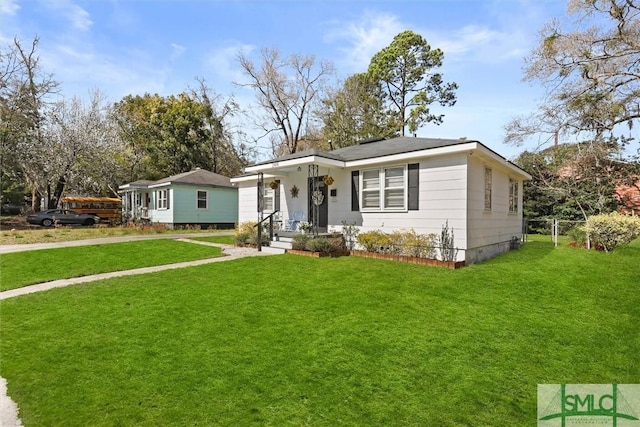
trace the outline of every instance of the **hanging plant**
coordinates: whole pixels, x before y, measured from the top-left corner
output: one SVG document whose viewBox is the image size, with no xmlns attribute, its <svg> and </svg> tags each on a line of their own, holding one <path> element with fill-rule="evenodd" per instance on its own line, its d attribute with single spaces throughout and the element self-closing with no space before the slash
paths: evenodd
<svg viewBox="0 0 640 427">
<path fill-rule="evenodd" d="M 269 187 L 272 189 L 276 190 L 279 186 L 278 182 L 274 181 L 272 181 L 269 183 Z"/>
<path fill-rule="evenodd" d="M 299 193 L 299 190 L 297 186 L 295 185 L 292 186 L 294 187 L 291 187 L 290 191 L 292 198 L 297 198 Z"/>
<path fill-rule="evenodd" d="M 329 175 L 328 175 L 323 178 L 324 183 L 329 186 L 333 184 L 334 182 L 334 178 Z"/>
</svg>

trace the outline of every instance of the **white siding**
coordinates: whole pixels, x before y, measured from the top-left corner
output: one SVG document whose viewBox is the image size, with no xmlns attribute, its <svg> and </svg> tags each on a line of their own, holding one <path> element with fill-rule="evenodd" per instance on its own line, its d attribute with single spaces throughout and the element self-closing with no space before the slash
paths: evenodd
<svg viewBox="0 0 640 427">
<path fill-rule="evenodd" d="M 152 222 L 157 222 L 167 224 L 172 224 L 173 222 L 174 194 L 173 189 L 166 187 L 151 189 L 152 198 L 153 202 L 152 204 L 156 209 L 149 209 L 150 217 Z M 162 189 L 162 190 L 166 189 L 168 194 L 169 200 L 169 209 L 157 209 L 158 203 L 157 198 L 157 192 Z"/>
<path fill-rule="evenodd" d="M 457 248 L 466 249 L 466 190 L 467 186 L 466 171 L 466 156 L 455 156 L 424 159 L 419 162 L 419 210 L 409 210 L 402 212 L 351 212 L 351 169 L 332 174 L 337 180 L 332 187 L 338 190 L 337 201 L 330 201 L 329 210 L 329 229 L 341 230 L 343 221 L 356 224 L 362 232 L 374 230 L 392 231 L 413 229 L 417 232 L 426 234 L 433 233 L 439 235 L 446 221 L 453 230 Z M 464 259 L 464 251 L 460 251 L 458 259 Z M 399 165 L 395 163 L 387 166 Z"/>
<path fill-rule="evenodd" d="M 508 249 L 510 241 L 514 236 L 521 239 L 522 225 L 522 180 L 518 179 L 519 191 L 518 213 L 509 213 L 508 197 L 509 193 L 509 180 L 510 176 L 507 170 L 499 165 L 493 164 L 472 156 L 469 161 L 468 183 L 469 187 L 468 200 L 468 246 L 474 250 L 468 254 L 467 262 L 481 260 Z M 492 168 L 492 204 L 490 212 L 484 209 L 484 176 L 485 166 Z"/>
<path fill-rule="evenodd" d="M 257 198 L 256 181 L 251 182 L 242 182 L 238 183 L 238 222 L 240 223 L 250 221 L 256 222 L 258 217 L 257 208 Z"/>
<path fill-rule="evenodd" d="M 356 225 L 362 231 L 381 230 L 386 232 L 413 229 L 418 233 L 439 235 L 447 222 L 455 237 L 455 246 L 460 249 L 458 259 L 473 263 L 509 249 L 509 244 L 514 236 L 521 237 L 522 210 L 522 179 L 510 174 L 510 169 L 488 156 L 477 151 L 473 153 L 463 153 L 421 158 L 404 162 L 380 163 L 374 167 L 404 166 L 409 163 L 419 163 L 419 210 L 392 211 L 352 211 L 352 169 L 362 173 L 362 169 L 336 168 L 319 168 L 319 176 L 330 174 L 335 181 L 328 189 L 328 231 L 342 231 L 343 222 Z M 303 167 L 300 172 L 282 172 L 275 179 L 280 179 L 282 219 L 287 219 L 297 210 L 302 211 L 305 221 L 308 217 L 308 185 L 307 168 Z M 257 206 L 256 180 L 239 183 L 239 221 L 257 221 Z M 492 208 L 489 212 L 484 210 L 484 175 L 485 165 L 492 169 Z M 509 178 L 516 179 L 519 186 L 518 213 L 509 213 Z M 298 198 L 291 197 L 290 189 L 294 184 L 299 188 Z M 336 190 L 336 196 L 329 195 L 331 190 Z M 273 178 L 265 178 L 266 183 Z"/>
</svg>

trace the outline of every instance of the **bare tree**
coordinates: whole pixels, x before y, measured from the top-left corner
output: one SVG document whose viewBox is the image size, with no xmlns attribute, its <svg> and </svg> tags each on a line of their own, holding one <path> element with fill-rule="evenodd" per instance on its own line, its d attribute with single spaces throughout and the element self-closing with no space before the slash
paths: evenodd
<svg viewBox="0 0 640 427">
<path fill-rule="evenodd" d="M 541 136 L 541 145 L 562 140 L 590 140 L 597 142 L 617 140 L 622 148 L 629 140 L 623 137 L 624 126 L 630 130 L 640 117 L 640 17 L 640 3 L 636 0 L 570 0 L 568 10 L 571 21 L 564 23 L 557 19 L 546 25 L 541 31 L 539 44 L 526 59 L 525 80 L 540 82 L 547 91 L 546 97 L 536 111 L 529 116 L 516 118 L 506 126 L 506 142 L 519 144 L 533 135 Z"/>
<path fill-rule="evenodd" d="M 39 198 L 37 182 L 41 168 L 33 158 L 33 152 L 42 144 L 45 112 L 49 105 L 50 97 L 57 93 L 59 83 L 52 76 L 42 71 L 37 53 L 39 38 L 35 37 L 30 46 L 26 46 L 16 37 L 10 45 L 1 47 L 0 54 L 0 152 L 2 159 L 2 180 L 25 180 L 32 193 L 32 207 L 36 208 L 36 203 Z"/>
<path fill-rule="evenodd" d="M 190 88 L 191 97 L 196 100 L 204 106 L 204 112 L 203 123 L 207 130 L 208 143 L 206 147 L 213 166 L 212 171 L 228 176 L 238 175 L 246 164 L 246 160 L 241 157 L 240 152 L 245 152 L 244 147 L 236 147 L 233 142 L 234 133 L 229 119 L 239 112 L 239 107 L 233 97 L 224 98 L 216 93 L 208 86 L 203 78 L 195 78 L 199 85 L 195 88 Z"/>
<path fill-rule="evenodd" d="M 308 134 L 311 126 L 310 120 L 314 102 L 318 101 L 323 88 L 324 80 L 335 71 L 331 63 L 324 61 L 317 62 L 315 56 L 311 55 L 292 54 L 287 58 L 282 57 L 279 50 L 266 48 L 261 51 L 261 62 L 258 66 L 244 55 L 240 53 L 238 60 L 244 72 L 249 79 L 249 83 L 235 83 L 245 87 L 250 87 L 256 91 L 258 103 L 264 112 L 259 125 L 264 132 L 263 136 L 277 135 L 272 141 L 274 154 L 281 153 L 295 153 L 298 149 L 299 141 Z"/>
<path fill-rule="evenodd" d="M 75 97 L 57 102 L 47 112 L 45 125 L 42 131 L 42 142 L 37 147 L 33 147 L 31 159 L 33 163 L 32 167 L 38 167 L 39 171 L 34 183 L 39 193 L 46 197 L 48 207 L 56 207 L 67 189 L 76 194 L 94 194 L 116 195 L 117 187 L 127 168 L 125 147 L 119 136 L 117 124 L 113 116 L 112 107 L 99 91 L 95 91 L 87 104 Z"/>
</svg>

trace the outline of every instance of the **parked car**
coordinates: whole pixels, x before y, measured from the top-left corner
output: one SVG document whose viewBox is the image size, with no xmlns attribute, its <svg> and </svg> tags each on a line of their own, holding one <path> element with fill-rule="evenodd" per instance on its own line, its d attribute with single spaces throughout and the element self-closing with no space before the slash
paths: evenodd
<svg viewBox="0 0 640 427">
<path fill-rule="evenodd" d="M 28 216 L 27 218 L 27 222 L 33 224 L 41 225 L 46 227 L 50 227 L 54 224 L 64 224 L 91 225 L 99 223 L 100 219 L 98 216 L 90 214 L 82 214 L 72 210 L 58 209 L 37 212 Z"/>
<path fill-rule="evenodd" d="M 1 214 L 10 215 L 17 215 L 21 214 L 22 211 L 22 207 L 20 205 L 7 203 L 6 204 L 2 204 L 0 207 L 0 212 Z"/>
</svg>

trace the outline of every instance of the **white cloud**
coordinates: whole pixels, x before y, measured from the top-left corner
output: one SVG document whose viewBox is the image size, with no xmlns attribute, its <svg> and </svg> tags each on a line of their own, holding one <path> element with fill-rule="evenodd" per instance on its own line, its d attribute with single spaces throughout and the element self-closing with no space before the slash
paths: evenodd
<svg viewBox="0 0 640 427">
<path fill-rule="evenodd" d="M 17 4 L 16 0 L 4 0 L 0 1 L 0 15 L 12 16 L 16 15 L 16 14 L 20 8 L 21 7 Z"/>
<path fill-rule="evenodd" d="M 398 33 L 402 32 L 405 28 L 396 15 L 385 13 L 378 13 L 371 11 L 366 11 L 360 20 L 349 22 L 334 22 L 331 30 L 323 37 L 327 43 L 344 43 L 344 47 L 340 48 L 345 54 L 341 60 L 340 69 L 346 69 L 350 72 L 365 72 L 373 55 L 389 44 Z"/>
<path fill-rule="evenodd" d="M 174 61 L 181 57 L 186 50 L 187 49 L 183 46 L 176 43 L 172 43 L 170 44 L 172 51 L 170 58 L 173 62 Z"/>
<path fill-rule="evenodd" d="M 532 11 L 527 10 L 528 13 L 519 13 L 498 19 L 492 24 L 481 25 L 475 24 L 452 28 L 439 27 L 439 31 L 431 28 L 420 28 L 402 21 L 398 16 L 388 13 L 375 12 L 368 10 L 359 19 L 348 22 L 337 21 L 331 22 L 331 28 L 324 36 L 325 42 L 344 45 L 340 48 L 345 54 L 340 60 L 339 69 L 346 69 L 348 73 L 365 71 L 373 55 L 386 46 L 388 46 L 396 35 L 405 30 L 410 29 L 424 37 L 432 48 L 439 48 L 445 53 L 445 63 L 455 62 L 500 63 L 523 57 L 530 49 L 532 36 L 530 27 L 523 20 L 531 17 Z"/>
<path fill-rule="evenodd" d="M 238 41 L 234 41 L 214 50 L 205 57 L 205 66 L 217 75 L 220 80 L 225 80 L 233 82 L 240 82 L 244 79 L 244 75 L 240 66 L 238 63 L 237 58 L 240 53 L 248 55 L 255 50 L 255 46 L 249 44 L 245 44 Z"/>
<path fill-rule="evenodd" d="M 79 30 L 84 32 L 89 30 L 94 23 L 89 14 L 86 10 L 68 0 L 58 0 L 58 1 L 47 3 L 50 7 L 62 13 L 65 19 L 69 21 L 74 29 Z"/>
<path fill-rule="evenodd" d="M 469 25 L 452 32 L 423 34 L 433 48 L 440 48 L 445 54 L 445 58 L 453 61 L 487 63 L 498 63 L 523 57 L 528 48 L 522 34 L 518 32 L 490 28 L 486 26 Z"/>
</svg>

